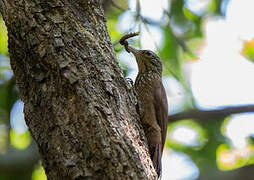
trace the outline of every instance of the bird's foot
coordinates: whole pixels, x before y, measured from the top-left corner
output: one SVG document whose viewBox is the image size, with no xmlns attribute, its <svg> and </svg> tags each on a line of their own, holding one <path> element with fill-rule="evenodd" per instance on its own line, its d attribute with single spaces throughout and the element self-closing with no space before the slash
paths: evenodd
<svg viewBox="0 0 254 180">
<path fill-rule="evenodd" d="M 128 88 L 130 89 L 134 86 L 134 83 L 132 79 L 130 78 L 126 78 L 126 80 L 128 84 Z M 129 87 L 130 87 L 131 88 L 129 88 Z"/>
</svg>

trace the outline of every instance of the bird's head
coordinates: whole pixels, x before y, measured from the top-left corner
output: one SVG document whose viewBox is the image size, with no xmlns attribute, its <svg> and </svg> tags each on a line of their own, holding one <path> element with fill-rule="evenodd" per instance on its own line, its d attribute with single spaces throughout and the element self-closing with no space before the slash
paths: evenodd
<svg viewBox="0 0 254 180">
<path fill-rule="evenodd" d="M 129 45 L 128 50 L 133 53 L 136 59 L 138 65 L 139 71 L 140 72 L 146 72 L 150 71 L 155 72 L 161 74 L 162 74 L 162 63 L 160 59 L 155 53 L 150 50 L 138 50 L 130 46 Z"/>
</svg>

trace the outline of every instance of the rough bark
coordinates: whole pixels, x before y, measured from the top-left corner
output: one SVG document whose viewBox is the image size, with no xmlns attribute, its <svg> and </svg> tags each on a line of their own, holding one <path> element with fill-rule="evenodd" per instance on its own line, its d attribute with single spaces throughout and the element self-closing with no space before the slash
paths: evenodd
<svg viewBox="0 0 254 180">
<path fill-rule="evenodd" d="M 99 0 L 52 0 L 48 1 L 40 0 L 0 0 L 0 9 L 8 29 L 10 59 L 12 68 L 16 77 L 17 85 L 20 91 L 24 106 L 25 119 L 31 133 L 37 144 L 48 179 L 151 179 L 155 179 L 156 174 L 152 166 L 144 139 L 144 134 L 139 124 L 139 118 L 135 108 L 135 100 L 132 91 L 126 82 L 119 66 L 106 28 L 104 15 Z"/>
</svg>

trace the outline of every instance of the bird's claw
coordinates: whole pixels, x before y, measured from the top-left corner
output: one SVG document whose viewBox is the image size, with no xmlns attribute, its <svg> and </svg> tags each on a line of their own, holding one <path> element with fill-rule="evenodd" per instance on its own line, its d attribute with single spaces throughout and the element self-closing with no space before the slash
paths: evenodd
<svg viewBox="0 0 254 180">
<path fill-rule="evenodd" d="M 128 86 L 129 84 L 132 88 L 134 85 L 134 83 L 132 79 L 130 78 L 126 78 L 127 83 L 128 81 Z"/>
</svg>

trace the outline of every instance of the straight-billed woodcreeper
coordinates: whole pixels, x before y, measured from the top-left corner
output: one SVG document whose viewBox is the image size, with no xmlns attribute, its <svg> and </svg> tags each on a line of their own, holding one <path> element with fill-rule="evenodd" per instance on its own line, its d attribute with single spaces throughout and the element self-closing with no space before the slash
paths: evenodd
<svg viewBox="0 0 254 180">
<path fill-rule="evenodd" d="M 161 158 L 165 142 L 167 132 L 168 118 L 168 106 L 166 94 L 162 82 L 162 63 L 159 57 L 153 52 L 149 50 L 138 50 L 130 46 L 126 40 L 128 38 L 138 35 L 138 33 L 133 33 L 123 36 L 120 40 L 120 44 L 124 45 L 127 52 L 131 53 L 135 56 L 138 66 L 138 74 L 134 86 L 134 91 L 136 92 L 138 100 L 140 104 L 140 112 L 141 122 L 148 142 L 149 152 L 155 169 L 159 177 L 161 176 L 162 166 L 161 162 Z"/>
</svg>

